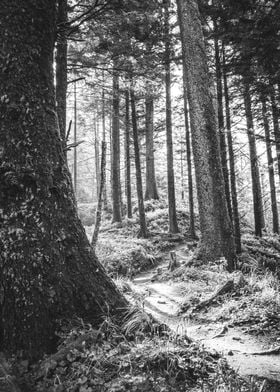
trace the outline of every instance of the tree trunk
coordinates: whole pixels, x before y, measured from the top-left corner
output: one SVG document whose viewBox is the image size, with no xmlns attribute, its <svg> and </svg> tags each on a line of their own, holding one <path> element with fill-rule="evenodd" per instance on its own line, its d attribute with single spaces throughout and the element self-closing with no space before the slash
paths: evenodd
<svg viewBox="0 0 280 392">
<path fill-rule="evenodd" d="M 164 0 L 164 19 L 165 53 L 165 77 L 166 99 L 166 132 L 167 154 L 167 168 L 168 190 L 168 199 L 169 221 L 169 233 L 178 233 L 179 231 L 177 220 L 176 209 L 175 187 L 174 180 L 173 155 L 172 125 L 172 116 L 171 93 L 171 80 L 170 57 L 170 43 L 169 12 L 170 0 Z"/>
<path fill-rule="evenodd" d="M 249 143 L 249 149 L 251 166 L 252 186 L 253 200 L 254 210 L 255 232 L 256 236 L 262 236 L 262 230 L 264 218 L 263 217 L 263 212 L 262 199 L 260 178 L 256 145 L 254 126 L 253 119 L 251 104 L 251 99 L 249 85 L 246 77 L 243 78 L 244 90 L 244 100 L 245 110 L 247 125 L 247 132 Z"/>
<path fill-rule="evenodd" d="M 127 302 L 119 292 L 98 261 L 88 241 L 83 227 L 78 217 L 71 179 L 67 166 L 58 130 L 53 79 L 53 53 L 55 37 L 55 0 L 32 0 L 22 3 L 17 0 L 3 0 L 1 4 L 1 13 L 0 34 L 2 38 L 2 50 L 0 60 L 0 84 L 1 88 L 0 113 L 1 122 L 0 131 L 1 158 L 0 183 L 1 226 L 0 230 L 1 312 L 2 335 L 0 339 L 1 350 L 16 352 L 22 351 L 24 356 L 35 358 L 56 348 L 57 338 L 56 333 L 62 321 L 73 317 L 80 317 L 93 324 L 101 321 L 104 314 L 118 314 L 127 306 Z"/>
<path fill-rule="evenodd" d="M 94 232 L 92 238 L 91 244 L 94 249 L 95 249 L 98 238 L 98 236 L 100 228 L 102 215 L 102 208 L 103 200 L 104 188 L 106 181 L 106 142 L 102 140 L 102 145 L 101 158 L 100 179 L 100 186 L 99 190 L 98 201 L 96 211 L 96 215 Z"/>
<path fill-rule="evenodd" d="M 138 208 L 139 212 L 140 228 L 139 237 L 148 238 L 148 232 L 146 224 L 143 193 L 141 169 L 140 156 L 138 138 L 138 132 L 137 121 L 136 108 L 134 91 L 133 86 L 133 82 L 131 81 L 130 95 L 131 99 L 131 109 L 132 123 L 133 133 L 134 149 L 135 159 L 136 181 L 138 201 Z"/>
<path fill-rule="evenodd" d="M 67 0 L 58 0 L 57 22 L 58 34 L 56 48 L 56 95 L 57 111 L 60 133 L 62 139 L 65 144 L 66 141 L 66 107 L 67 85 L 67 30 L 66 25 L 68 21 L 67 6 Z"/>
<path fill-rule="evenodd" d="M 215 35 L 214 39 L 215 49 L 215 56 L 216 76 L 217 96 L 218 116 L 219 138 L 220 142 L 221 156 L 222 168 L 225 186 L 225 192 L 229 214 L 231 221 L 232 219 L 232 213 L 231 198 L 229 182 L 229 175 L 227 159 L 227 149 L 225 133 L 225 125 L 223 107 L 223 94 L 222 73 L 221 60 L 219 42 L 217 37 Z M 216 22 L 214 22 L 215 32 L 217 29 Z"/>
<path fill-rule="evenodd" d="M 127 216 L 128 218 L 132 218 L 132 211 L 131 190 L 131 171 L 130 144 L 130 126 L 129 105 L 129 90 L 126 90 L 125 95 L 125 109 L 126 107 L 125 116 L 125 142 L 126 174 L 126 187 L 127 209 Z"/>
<path fill-rule="evenodd" d="M 232 204 L 233 221 L 234 231 L 234 236 L 237 254 L 241 254 L 241 237 L 240 224 L 238 204 L 237 191 L 236 184 L 235 163 L 232 134 L 231 129 L 231 124 L 230 103 L 227 78 L 226 69 L 225 53 L 223 49 L 223 71 L 224 89 L 225 105 L 226 119 L 227 139 L 229 155 L 230 175 L 230 181 Z"/>
<path fill-rule="evenodd" d="M 77 95 L 76 80 L 74 83 L 74 131 L 73 140 L 74 144 L 73 157 L 73 182 L 75 194 L 77 197 Z"/>
<path fill-rule="evenodd" d="M 194 206 L 193 183 L 192 168 L 191 145 L 191 137 L 189 119 L 188 101 L 187 84 L 186 74 L 187 73 L 183 72 L 183 85 L 184 107 L 185 128 L 186 148 L 187 163 L 188 179 L 188 191 L 190 222 L 190 227 L 189 231 L 192 238 L 197 238 L 195 230 L 195 223 Z"/>
<path fill-rule="evenodd" d="M 276 100 L 275 91 L 275 89 L 273 84 L 271 81 L 270 85 L 270 89 L 271 107 L 272 111 L 273 127 L 275 139 L 277 158 L 278 172 L 279 178 L 280 180 L 280 138 L 279 117 L 279 112 Z"/>
<path fill-rule="evenodd" d="M 95 112 L 94 117 L 94 140 L 95 160 L 95 168 L 96 188 L 96 197 L 97 201 L 99 199 L 100 189 L 100 182 L 101 174 L 100 176 L 101 171 L 100 170 L 100 166 L 99 139 L 99 127 L 97 115 Z"/>
<path fill-rule="evenodd" d="M 105 82 L 104 69 L 102 72 L 102 80 L 103 84 L 102 89 L 102 98 L 101 96 L 102 104 L 102 140 L 105 144 L 106 146 L 106 124 L 105 105 L 105 90 L 104 86 Z M 105 177 L 103 194 L 104 208 L 106 210 L 108 206 L 107 193 L 107 188 L 106 179 L 106 175 Z"/>
<path fill-rule="evenodd" d="M 279 221 L 277 203 L 274 170 L 274 165 L 272 153 L 271 143 L 270 128 L 267 109 L 266 101 L 266 97 L 261 93 L 262 112 L 264 129 L 265 131 L 266 149 L 267 153 L 268 169 L 270 187 L 270 191 L 271 205 L 272 213 L 273 233 L 279 233 Z"/>
<path fill-rule="evenodd" d="M 154 102 L 152 92 L 150 87 L 148 83 L 146 85 L 145 110 L 146 108 L 145 117 L 146 125 L 145 123 L 146 149 L 146 186 L 145 199 L 147 200 L 154 199 L 158 200 L 159 198 L 157 188 L 155 175 L 154 152 L 154 142 L 153 138 L 154 128 L 153 120 L 154 112 Z"/>
<path fill-rule="evenodd" d="M 192 134 L 192 140 L 196 177 L 201 235 L 200 245 L 197 256 L 206 261 L 214 260 L 220 257 L 226 257 L 229 271 L 234 268 L 235 256 L 235 248 L 231 224 L 228 213 L 225 195 L 216 120 L 215 111 L 212 99 L 211 88 L 204 41 L 197 0 L 177 0 L 179 22 L 182 42 L 183 68 L 187 82 L 188 99 L 190 108 L 190 115 Z"/>
<path fill-rule="evenodd" d="M 119 77 L 118 72 L 114 69 L 113 76 L 113 107 L 112 130 L 112 192 L 112 201 L 113 213 L 112 222 L 122 222 L 121 204 L 120 195 L 121 191 L 120 178 L 120 138 L 119 115 L 119 108 L 120 104 L 119 99 Z"/>
</svg>

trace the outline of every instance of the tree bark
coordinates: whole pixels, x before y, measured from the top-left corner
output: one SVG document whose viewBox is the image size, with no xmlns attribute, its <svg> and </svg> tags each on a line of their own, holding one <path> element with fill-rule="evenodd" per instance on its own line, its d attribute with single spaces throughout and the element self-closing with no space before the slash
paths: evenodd
<svg viewBox="0 0 280 392">
<path fill-rule="evenodd" d="M 185 128 L 186 150 L 187 161 L 188 181 L 188 195 L 189 205 L 190 223 L 190 227 L 189 231 L 192 238 L 197 238 L 195 228 L 194 202 L 193 187 L 192 163 L 191 150 L 191 136 L 189 120 L 188 100 L 187 85 L 186 73 L 183 73 L 183 83 L 184 105 Z"/>
<path fill-rule="evenodd" d="M 125 142 L 126 174 L 126 187 L 127 209 L 127 216 L 128 218 L 132 218 L 132 211 L 131 190 L 131 168 L 130 147 L 130 125 L 129 104 L 129 90 L 126 90 L 125 95 L 125 109 L 126 107 L 125 116 Z"/>
<path fill-rule="evenodd" d="M 176 207 L 175 186 L 174 179 L 173 156 L 173 149 L 172 126 L 172 116 L 171 93 L 171 80 L 170 57 L 170 43 L 169 12 L 170 0 L 164 0 L 164 22 L 165 56 L 165 78 L 166 100 L 166 133 L 167 155 L 167 168 L 168 190 L 168 199 L 169 221 L 169 233 L 178 233 L 179 231 L 177 220 Z"/>
<path fill-rule="evenodd" d="M 230 181 L 232 204 L 233 222 L 234 232 L 234 236 L 237 255 L 241 253 L 241 237 L 240 222 L 238 205 L 237 190 L 236 185 L 235 162 L 233 144 L 232 134 L 231 129 L 231 122 L 230 103 L 228 85 L 226 69 L 226 63 L 224 49 L 223 52 L 223 71 L 224 89 L 225 105 L 226 119 L 227 139 L 229 155 L 230 175 Z"/>
<path fill-rule="evenodd" d="M 225 133 L 225 125 L 223 107 L 223 93 L 222 72 L 220 48 L 219 42 L 217 36 L 214 37 L 215 53 L 216 79 L 217 93 L 218 118 L 219 136 L 221 155 L 222 168 L 225 186 L 225 192 L 230 219 L 232 220 L 232 213 L 231 198 L 229 182 L 229 173 L 228 168 L 227 149 Z M 214 20 L 214 28 L 216 32 L 217 26 Z"/>
<path fill-rule="evenodd" d="M 68 21 L 67 4 L 67 0 L 58 0 L 57 23 L 58 33 L 56 47 L 56 95 L 57 111 L 60 133 L 62 139 L 65 144 L 66 142 L 66 108 L 67 86 L 67 29 L 66 25 Z"/>
<path fill-rule="evenodd" d="M 119 99 L 119 77 L 118 72 L 114 69 L 113 76 L 113 106 L 112 129 L 112 201 L 113 213 L 112 222 L 122 222 L 121 204 L 120 195 L 121 191 L 120 176 L 120 137 L 119 114 L 119 108 L 120 104 Z"/>
<path fill-rule="evenodd" d="M 154 102 L 152 92 L 148 82 L 146 85 L 145 108 L 145 123 L 146 149 L 146 186 L 145 199 L 147 200 L 154 199 L 158 200 L 159 198 L 157 188 L 155 175 L 154 152 L 154 142 L 153 138 L 154 128 L 153 120 L 154 114 Z"/>
<path fill-rule="evenodd" d="M 263 216 L 263 212 L 262 199 L 260 177 L 256 144 L 253 117 L 251 104 L 251 100 L 249 84 L 246 77 L 243 78 L 244 90 L 244 100 L 245 110 L 247 125 L 247 132 L 249 143 L 249 148 L 251 167 L 252 186 L 253 200 L 254 211 L 255 231 L 256 236 L 262 236 L 262 229 L 264 220 Z"/>
<path fill-rule="evenodd" d="M 261 93 L 262 112 L 264 129 L 265 131 L 266 151 L 267 153 L 268 169 L 270 188 L 271 208 L 272 212 L 272 216 L 273 232 L 275 233 L 279 233 L 279 221 L 277 203 L 276 191 L 275 182 L 274 167 L 274 163 L 272 153 L 270 130 L 266 100 L 266 97 Z"/>
<path fill-rule="evenodd" d="M 148 232 L 146 224 L 143 193 L 142 182 L 141 166 L 140 159 L 140 155 L 138 139 L 138 134 L 137 119 L 136 110 L 135 97 L 133 85 L 133 82 L 131 81 L 130 95 L 131 99 L 131 110 L 132 122 L 133 134 L 134 148 L 135 160 L 136 180 L 138 203 L 139 216 L 140 230 L 138 235 L 139 237 L 148 238 Z"/>
<path fill-rule="evenodd" d="M 177 0 L 179 22 L 182 42 L 183 70 L 186 76 L 192 135 L 192 140 L 196 177 L 198 201 L 200 220 L 201 238 L 198 253 L 198 257 L 205 261 L 214 260 L 220 257 L 226 257 L 229 271 L 233 269 L 236 256 L 231 224 L 227 208 L 222 170 L 215 112 L 211 91 L 211 86 L 202 29 L 197 0 Z"/>
<path fill-rule="evenodd" d="M 88 241 L 83 227 L 78 217 L 70 175 L 66 162 L 58 129 L 53 79 L 53 55 L 55 36 L 55 0 L 32 0 L 22 3 L 17 0 L 2 0 L 1 11 L 0 33 L 2 40 L 0 63 L 0 90 L 0 144 L 1 148 L 0 183 L 0 217 L 1 221 L 0 232 L 1 310 L 0 319 L 2 326 L 1 349 L 16 353 L 22 350 L 24 356 L 36 358 L 47 352 L 54 350 L 57 343 L 56 331 L 63 320 L 75 317 L 80 317 L 93 324 L 101 321 L 104 314 L 119 314 L 127 306 L 127 302 L 119 292 L 97 259 Z"/>
</svg>

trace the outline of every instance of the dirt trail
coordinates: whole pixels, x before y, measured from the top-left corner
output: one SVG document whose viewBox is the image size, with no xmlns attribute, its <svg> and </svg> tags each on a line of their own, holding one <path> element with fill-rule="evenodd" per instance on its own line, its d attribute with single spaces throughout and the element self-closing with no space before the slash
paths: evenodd
<svg viewBox="0 0 280 392">
<path fill-rule="evenodd" d="M 224 333 L 220 333 L 225 325 L 219 322 L 211 323 L 194 323 L 182 316 L 178 316 L 182 299 L 182 285 L 187 285 L 187 282 L 172 282 L 168 281 L 162 282 L 152 281 L 158 269 L 154 268 L 153 270 L 140 274 L 133 280 L 132 284 L 133 290 L 143 296 L 145 309 L 152 314 L 160 321 L 165 323 L 178 334 L 185 334 L 194 340 L 203 344 L 205 348 L 216 351 L 223 355 L 231 366 L 242 376 L 254 376 L 267 379 L 274 385 L 273 390 L 280 391 L 280 354 L 268 355 L 254 355 L 253 353 L 264 351 L 265 341 L 245 334 L 240 328 L 230 326 L 226 327 Z M 186 262 L 187 257 L 182 246 L 178 246 L 175 250 L 179 261 L 185 260 Z M 159 267 L 164 270 L 168 268 L 168 262 L 167 260 Z"/>
</svg>

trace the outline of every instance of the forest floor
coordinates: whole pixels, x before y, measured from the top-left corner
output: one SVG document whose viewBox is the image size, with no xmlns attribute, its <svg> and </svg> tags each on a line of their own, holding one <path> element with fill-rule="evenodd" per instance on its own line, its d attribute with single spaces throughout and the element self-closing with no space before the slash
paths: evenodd
<svg viewBox="0 0 280 392">
<path fill-rule="evenodd" d="M 57 352 L 32 366 L 26 361 L 17 365 L 22 391 L 51 392 L 179 392 L 223 392 L 280 392 L 280 297 L 279 282 L 280 244 L 279 237 L 268 235 L 262 239 L 256 238 L 248 232 L 243 234 L 243 253 L 239 258 L 236 271 L 230 275 L 226 270 L 224 260 L 218 260 L 214 263 L 202 264 L 194 258 L 196 242 L 190 239 L 184 229 L 188 224 L 188 217 L 183 210 L 178 213 L 181 234 L 174 236 L 166 234 L 168 224 L 166 206 L 158 204 L 155 210 L 152 205 L 147 213 L 148 228 L 152 234 L 149 239 L 137 239 L 137 219 L 126 220 L 122 225 L 112 224 L 108 219 L 103 222 L 97 248 L 97 255 L 122 292 L 130 300 L 131 308 L 120 327 L 107 315 L 97 331 L 81 320 L 72 320 L 71 325 L 61 333 L 61 343 Z M 85 228 L 90 239 L 93 226 Z"/>
<path fill-rule="evenodd" d="M 266 272 L 265 276 L 259 277 L 252 272 L 246 275 L 239 271 L 232 274 L 227 273 L 223 265 L 219 263 L 208 266 L 187 266 L 192 259 L 192 252 L 189 252 L 187 244 L 177 245 L 174 249 L 179 266 L 171 273 L 167 270 L 170 263 L 169 257 L 158 267 L 148 272 L 139 274 L 129 283 L 133 294 L 137 294 L 141 299 L 143 308 L 157 319 L 166 324 L 175 332 L 181 335 L 186 335 L 194 341 L 200 343 L 209 351 L 215 350 L 222 355 L 233 369 L 243 376 L 253 376 L 271 381 L 269 385 L 276 384 L 280 389 L 280 327 L 278 283 L 271 273 Z M 227 293 L 220 295 L 216 295 L 219 288 L 228 286 Z M 213 299 L 209 303 L 203 302 L 209 298 Z"/>
</svg>

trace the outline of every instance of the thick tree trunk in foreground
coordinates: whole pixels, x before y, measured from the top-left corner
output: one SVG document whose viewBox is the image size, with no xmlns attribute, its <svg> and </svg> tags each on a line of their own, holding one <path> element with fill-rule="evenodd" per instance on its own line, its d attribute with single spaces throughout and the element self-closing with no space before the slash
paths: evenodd
<svg viewBox="0 0 280 392">
<path fill-rule="evenodd" d="M 126 307 L 126 301 L 106 274 L 96 257 L 88 241 L 83 227 L 78 217 L 70 177 L 58 132 L 53 80 L 53 54 L 55 34 L 55 0 L 32 0 L 22 3 L 17 0 L 2 0 L 1 8 L 0 34 L 3 38 L 0 62 L 0 97 L 0 144 L 1 148 L 0 187 L 1 222 L 0 231 L 1 311 L 0 319 L 2 332 L 0 345 L 2 350 L 13 352 L 23 351 L 24 355 L 35 358 L 55 348 L 57 337 L 55 333 L 59 327 L 59 321 L 78 316 L 93 324 L 102 320 L 102 315 L 110 313 L 116 314 Z"/>
<path fill-rule="evenodd" d="M 132 120 L 133 136 L 134 146 L 135 162 L 136 178 L 137 194 L 138 200 L 139 220 L 140 226 L 139 237 L 148 238 L 148 232 L 146 224 L 145 210 L 144 205 L 143 191 L 142 182 L 141 165 L 140 160 L 140 155 L 138 139 L 138 135 L 137 118 L 136 111 L 135 96 L 133 86 L 131 81 L 130 98 L 131 96 L 131 112 Z"/>
<path fill-rule="evenodd" d="M 270 125 L 269 124 L 268 114 L 266 101 L 266 97 L 262 93 L 261 97 L 263 122 L 265 133 L 266 147 L 267 155 L 268 169 L 270 188 L 271 207 L 272 213 L 273 233 L 279 233 L 279 221 L 277 204 L 277 200 L 275 182 L 274 167 L 274 163 L 272 154 Z"/>
<path fill-rule="evenodd" d="M 126 176 L 126 188 L 127 210 L 127 216 L 128 218 L 132 218 L 132 210 L 131 189 L 131 168 L 130 147 L 130 125 L 129 104 L 129 90 L 126 90 L 125 95 L 125 154 Z"/>
<path fill-rule="evenodd" d="M 262 199 L 260 177 L 256 144 L 253 117 L 251 103 L 251 98 L 250 93 L 249 84 L 245 77 L 243 80 L 244 84 L 244 100 L 245 110 L 247 125 L 247 132 L 249 143 L 249 148 L 251 168 L 252 186 L 253 202 L 254 212 L 255 232 L 256 236 L 262 236 L 262 229 L 264 220 L 263 213 Z"/>
<path fill-rule="evenodd" d="M 57 111 L 60 133 L 62 140 L 66 143 L 66 107 L 67 85 L 67 27 L 66 25 L 68 20 L 67 9 L 67 0 L 58 0 L 57 22 L 58 32 L 56 48 L 56 93 Z"/>
<path fill-rule="evenodd" d="M 189 119 L 188 100 L 187 95 L 188 97 L 187 88 L 187 82 L 185 73 L 183 73 L 184 87 L 183 85 L 184 103 L 184 109 L 185 125 L 186 133 L 185 131 L 186 143 L 187 168 L 188 174 L 188 193 L 189 205 L 190 223 L 190 227 L 189 231 L 192 238 L 197 238 L 195 230 L 195 226 L 194 205 L 193 184 L 192 169 L 191 146 L 191 137 Z"/>
<path fill-rule="evenodd" d="M 171 92 L 171 80 L 170 57 L 170 43 L 169 12 L 170 0 L 164 0 L 164 19 L 165 53 L 165 78 L 166 100 L 166 133 L 167 155 L 167 169 L 168 191 L 168 199 L 169 221 L 169 233 L 178 233 L 179 231 L 177 220 L 176 208 L 175 187 L 174 175 L 173 160 L 173 149 L 172 126 L 172 115 Z"/>
<path fill-rule="evenodd" d="M 146 85 L 145 110 L 146 108 L 145 117 L 145 128 L 146 144 L 146 187 L 145 198 L 146 200 L 155 199 L 159 199 L 157 188 L 155 175 L 154 152 L 154 139 L 153 141 L 154 125 L 153 120 L 154 114 L 154 102 L 151 89 L 148 83 Z"/>
<path fill-rule="evenodd" d="M 198 7 L 196 0 L 177 0 L 178 12 L 182 43 L 183 63 L 183 70 L 186 75 L 192 134 L 192 141 L 195 167 L 200 220 L 201 238 L 198 256 L 205 261 L 214 260 L 220 257 L 226 257 L 228 264 L 228 269 L 233 270 L 235 258 L 235 249 L 233 235 L 226 202 L 218 139 L 216 118 L 213 103 L 203 35 Z"/>
<path fill-rule="evenodd" d="M 120 175 L 120 137 L 119 114 L 119 104 L 120 106 L 119 97 L 119 76 L 117 71 L 115 70 L 113 74 L 113 101 L 112 134 L 112 195 L 112 199 L 113 215 L 112 222 L 121 222 L 122 218 L 121 207 L 121 200 L 120 196 L 121 192 Z"/>
<path fill-rule="evenodd" d="M 223 69 L 224 91 L 225 103 L 226 119 L 227 139 L 229 155 L 230 175 L 231 198 L 232 202 L 233 225 L 234 227 L 234 236 L 237 254 L 241 254 L 241 237 L 240 222 L 238 205 L 237 190 L 236 186 L 235 163 L 235 159 L 234 155 L 233 142 L 231 128 L 231 122 L 230 103 L 228 85 L 227 77 L 226 68 L 225 54 L 223 49 Z"/>
</svg>

